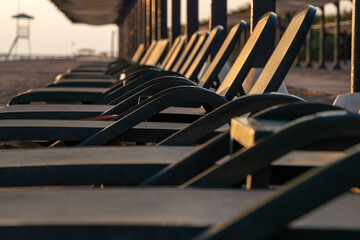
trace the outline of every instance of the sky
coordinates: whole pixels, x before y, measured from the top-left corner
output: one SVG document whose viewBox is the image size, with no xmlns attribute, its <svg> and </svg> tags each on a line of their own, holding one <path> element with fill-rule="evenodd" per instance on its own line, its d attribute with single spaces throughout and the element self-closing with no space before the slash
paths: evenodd
<svg viewBox="0 0 360 240">
<path fill-rule="evenodd" d="M 97 52 L 110 51 L 111 39 L 112 32 L 118 33 L 116 25 L 94 26 L 83 24 L 73 24 L 48 0 L 0 0 L 0 28 L 2 32 L 0 40 L 0 54 L 7 53 L 15 37 L 16 31 L 16 21 L 10 17 L 18 12 L 18 1 L 20 4 L 20 12 L 24 12 L 35 17 L 31 23 L 30 32 L 31 52 L 34 54 L 42 54 L 65 55 L 71 54 L 80 48 L 91 48 L 96 50 Z M 199 0 L 199 16 L 200 20 L 208 19 L 210 8 L 210 0 Z M 228 0 L 228 11 L 238 8 L 244 4 L 250 2 L 250 0 Z M 20 40 L 17 53 L 28 53 L 28 44 L 26 40 Z M 185 22 L 185 1 L 182 1 L 182 11 L 181 21 Z M 170 6 L 170 0 L 168 1 Z"/>
</svg>

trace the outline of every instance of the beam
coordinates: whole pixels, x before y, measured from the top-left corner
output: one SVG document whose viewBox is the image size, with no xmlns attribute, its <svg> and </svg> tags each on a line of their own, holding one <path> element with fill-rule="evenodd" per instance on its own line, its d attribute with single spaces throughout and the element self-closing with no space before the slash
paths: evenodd
<svg viewBox="0 0 360 240">
<path fill-rule="evenodd" d="M 320 7 L 321 11 L 320 23 L 319 34 L 319 64 L 318 68 L 320 69 L 324 69 L 326 68 L 325 65 L 325 17 L 324 6 L 322 6 Z"/>
<path fill-rule="evenodd" d="M 153 40 L 157 40 L 159 39 L 158 32 L 158 0 L 151 0 L 151 26 L 152 30 L 151 31 L 152 35 L 151 39 Z"/>
<path fill-rule="evenodd" d="M 177 38 L 180 35 L 181 31 L 181 25 L 180 21 L 181 11 L 181 5 L 180 0 L 172 0 L 171 11 L 171 42 L 174 42 L 176 37 Z"/>
<path fill-rule="evenodd" d="M 168 38 L 167 18 L 167 0 L 159 0 L 160 2 L 160 6 L 159 8 L 160 12 L 159 16 L 160 20 L 160 39 L 163 39 Z"/>
<path fill-rule="evenodd" d="M 352 22 L 352 37 L 351 41 L 352 45 L 351 50 L 351 93 L 360 92 L 360 0 L 353 0 Z"/>
<path fill-rule="evenodd" d="M 227 0 L 211 0 L 210 3 L 210 14 L 209 25 L 209 29 L 213 29 L 215 26 L 219 25 L 223 26 L 226 31 L 227 27 Z"/>
<path fill-rule="evenodd" d="M 220 25 L 224 27 L 224 31 L 223 31 L 219 40 L 221 42 L 225 39 L 227 31 L 227 0 L 211 0 L 210 3 L 210 11 L 209 26 L 210 32 L 215 26 Z M 214 50 L 211 57 L 212 60 L 215 56 L 217 51 L 217 48 L 215 52 Z"/>
<path fill-rule="evenodd" d="M 180 20 L 181 12 L 181 4 L 180 0 L 172 0 L 172 8 L 171 6 L 172 12 L 172 20 L 171 18 L 172 23 L 171 38 L 171 42 L 175 42 L 174 41 L 181 33 L 181 24 Z"/>
<path fill-rule="evenodd" d="M 340 14 L 339 1 L 332 3 L 335 5 L 336 9 L 336 13 L 334 21 L 335 21 L 334 38 L 334 46 L 333 53 L 334 51 L 333 58 L 333 64 L 334 62 L 333 68 L 334 70 L 339 69 L 341 68 L 339 63 L 340 55 L 339 57 L 340 45 L 339 41 L 340 39 Z"/>
<path fill-rule="evenodd" d="M 310 27 L 306 40 L 306 67 L 308 68 L 312 68 L 312 31 Z"/>
<path fill-rule="evenodd" d="M 135 26 L 136 28 L 135 19 L 135 11 L 134 6 L 131 6 L 131 8 L 128 14 L 129 24 L 128 22 L 129 30 L 129 39 L 128 46 L 129 50 L 128 52 L 128 56 L 132 55 L 134 50 L 135 36 Z"/>
<path fill-rule="evenodd" d="M 146 0 L 146 43 L 147 49 L 150 45 L 152 40 L 152 26 L 151 7 L 151 0 Z"/>
<path fill-rule="evenodd" d="M 348 33 L 346 30 L 344 33 L 344 41 L 343 52 L 344 50 L 343 54 L 344 52 L 343 56 L 344 64 L 347 65 L 348 55 Z"/>
<path fill-rule="evenodd" d="M 145 45 L 146 49 L 148 47 L 147 38 L 147 12 L 146 1 L 148 0 L 141 0 L 142 3 L 141 6 L 142 23 L 142 30 L 141 28 L 142 34 L 141 32 L 142 37 L 142 41 Z"/>
<path fill-rule="evenodd" d="M 189 40 L 191 36 L 191 35 L 197 31 L 198 31 L 199 27 L 198 6 L 198 0 L 187 0 L 187 36 Z"/>
<path fill-rule="evenodd" d="M 142 0 L 137 0 L 137 23 L 138 27 L 137 30 L 137 37 L 138 37 L 137 41 L 137 45 L 141 44 L 143 41 L 143 28 L 146 28 L 143 25 L 143 19 L 142 4 Z"/>
<path fill-rule="evenodd" d="M 276 10 L 276 0 L 252 0 L 251 14 L 251 18 L 250 22 L 251 26 L 251 30 L 253 30 L 261 16 L 268 12 L 268 11 L 272 11 L 275 12 Z M 269 35 L 267 41 L 266 47 L 263 48 L 262 52 L 259 57 L 258 60 L 255 65 L 256 68 L 263 68 L 271 55 L 274 49 L 275 45 L 275 29 L 273 29 L 271 33 Z"/>
<path fill-rule="evenodd" d="M 123 38 L 122 33 L 122 29 L 120 25 L 116 25 L 118 26 L 118 58 L 123 57 L 122 50 L 123 45 L 122 40 L 123 40 L 122 36 Z"/>
</svg>

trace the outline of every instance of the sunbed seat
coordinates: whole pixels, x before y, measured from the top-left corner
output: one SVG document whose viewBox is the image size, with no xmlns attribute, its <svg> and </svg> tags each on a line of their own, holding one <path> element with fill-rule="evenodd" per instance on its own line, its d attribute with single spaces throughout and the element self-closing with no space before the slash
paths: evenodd
<svg viewBox="0 0 360 240">
<path fill-rule="evenodd" d="M 64 190 L 49 190 L 45 191 L 35 190 L 0 190 L 0 213 L 0 234 L 8 239 L 21 236 L 25 234 L 36 233 L 38 239 L 45 239 L 51 237 L 51 239 L 76 238 L 97 239 L 110 236 L 120 239 L 170 239 L 189 239 L 211 225 L 228 219 L 236 213 L 242 212 L 254 203 L 268 196 L 274 191 L 215 190 L 201 190 L 154 189 L 142 189 Z M 360 201 L 360 194 L 345 194 L 313 212 L 294 222 L 289 226 L 294 230 L 312 230 L 331 229 L 353 231 L 359 232 L 360 219 L 356 213 L 360 211 L 360 205 L 355 203 Z"/>
</svg>

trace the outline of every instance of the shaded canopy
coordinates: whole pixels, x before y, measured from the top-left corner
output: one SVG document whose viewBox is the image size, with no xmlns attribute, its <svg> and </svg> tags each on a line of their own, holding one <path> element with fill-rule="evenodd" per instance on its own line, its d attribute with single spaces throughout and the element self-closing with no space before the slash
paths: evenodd
<svg viewBox="0 0 360 240">
<path fill-rule="evenodd" d="M 95 25 L 101 25 L 105 24 L 121 22 L 122 21 L 122 17 L 126 11 L 130 9 L 131 3 L 133 1 L 127 0 L 50 0 L 55 4 L 57 8 L 63 12 L 68 19 L 74 23 L 85 23 Z"/>
<path fill-rule="evenodd" d="M 126 12 L 130 9 L 131 5 L 134 1 L 128 0 L 50 0 L 74 23 L 85 23 L 89 24 L 98 25 L 113 23 L 121 23 Z M 314 6 L 322 6 L 328 3 L 335 2 L 335 0 L 277 0 L 277 12 L 280 13 L 294 12 L 298 10 L 302 7 L 307 4 L 311 4 Z M 244 14 L 241 19 L 249 17 L 249 12 L 244 12 L 240 15 Z"/>
</svg>

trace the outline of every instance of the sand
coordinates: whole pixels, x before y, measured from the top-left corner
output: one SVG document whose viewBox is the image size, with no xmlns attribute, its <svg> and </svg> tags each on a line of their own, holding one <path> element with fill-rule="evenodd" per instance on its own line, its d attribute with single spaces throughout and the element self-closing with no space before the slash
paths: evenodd
<svg viewBox="0 0 360 240">
<path fill-rule="evenodd" d="M 99 59 L 81 58 L 72 60 L 24 60 L 18 61 L 0 62 L 0 106 L 6 105 L 10 99 L 20 93 L 32 88 L 41 88 L 54 81 L 54 79 L 58 74 L 66 72 L 70 68 L 74 68 L 82 64 L 90 64 Z M 350 70 L 348 66 L 344 66 L 342 70 L 337 71 L 309 69 L 294 67 L 291 69 L 286 77 L 285 82 L 290 93 L 298 96 L 308 101 L 315 102 L 319 102 L 332 103 L 338 94 L 347 92 L 350 84 Z M 29 141 L 0 141 L 0 149 L 6 148 L 31 147 L 41 147 L 44 145 Z M 100 59 L 101 60 L 109 60 L 107 59 Z"/>
<path fill-rule="evenodd" d="M 55 76 L 69 68 L 74 68 L 80 64 L 75 60 L 21 60 L 19 61 L 0 62 L 0 105 L 4 105 L 8 103 L 9 100 L 18 94 L 29 89 L 34 88 L 39 88 L 44 86 L 50 83 L 54 80 Z"/>
<path fill-rule="evenodd" d="M 342 61 L 341 66 L 342 66 L 341 70 L 331 70 L 332 66 L 332 62 L 326 62 L 326 69 L 317 69 L 315 62 L 313 68 L 296 67 L 292 67 L 286 77 L 284 81 L 290 93 L 298 96 L 302 97 L 308 101 L 313 102 L 318 102 L 333 103 L 337 95 L 347 93 L 350 91 L 350 63 L 344 64 Z"/>
<path fill-rule="evenodd" d="M 0 105 L 5 105 L 13 97 L 20 93 L 32 88 L 39 88 L 51 83 L 58 74 L 66 72 L 67 69 L 76 67 L 81 64 L 92 63 L 95 59 L 82 59 L 73 60 L 24 60 L 18 61 L 0 62 Z M 310 69 L 294 67 L 290 70 L 285 80 L 287 86 L 290 93 L 301 97 L 309 101 L 332 103 L 338 94 L 349 92 L 350 78 L 350 69 L 349 65 L 343 65 L 343 69 L 338 71 Z M 327 67 L 330 68 L 330 62 Z"/>
</svg>

